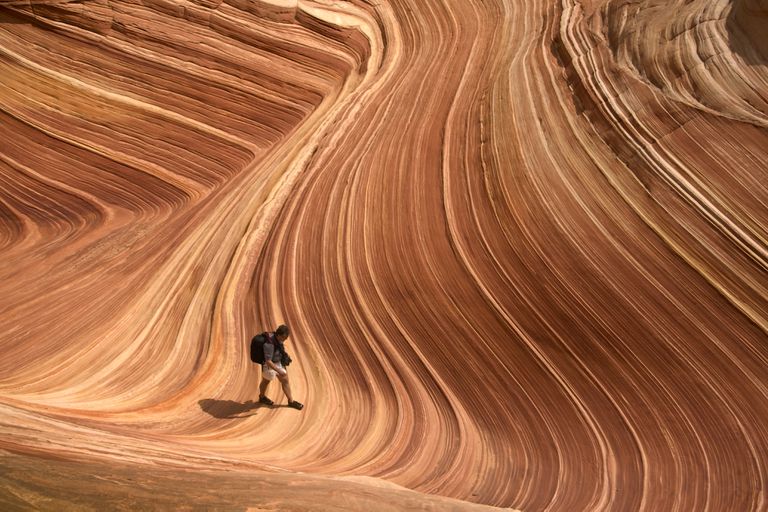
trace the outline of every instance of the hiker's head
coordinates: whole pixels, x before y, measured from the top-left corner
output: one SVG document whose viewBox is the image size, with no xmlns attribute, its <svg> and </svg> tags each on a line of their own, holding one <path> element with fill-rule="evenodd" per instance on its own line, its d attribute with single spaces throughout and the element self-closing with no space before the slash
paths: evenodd
<svg viewBox="0 0 768 512">
<path fill-rule="evenodd" d="M 284 341 L 288 338 L 290 333 L 289 329 L 287 325 L 281 325 L 276 329 L 275 334 L 276 336 L 279 341 Z"/>
</svg>

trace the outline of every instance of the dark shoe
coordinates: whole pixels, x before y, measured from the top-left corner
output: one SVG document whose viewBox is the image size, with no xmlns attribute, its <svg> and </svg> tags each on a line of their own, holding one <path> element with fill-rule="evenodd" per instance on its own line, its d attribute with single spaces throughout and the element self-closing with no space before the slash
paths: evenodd
<svg viewBox="0 0 768 512">
<path fill-rule="evenodd" d="M 273 405 L 274 403 L 272 400 L 265 396 L 260 396 L 259 399 L 259 403 L 261 403 L 267 405 Z"/>
<path fill-rule="evenodd" d="M 288 406 L 294 408 L 298 410 L 301 410 L 304 406 L 300 402 L 294 401 L 289 401 L 288 404 Z"/>
</svg>

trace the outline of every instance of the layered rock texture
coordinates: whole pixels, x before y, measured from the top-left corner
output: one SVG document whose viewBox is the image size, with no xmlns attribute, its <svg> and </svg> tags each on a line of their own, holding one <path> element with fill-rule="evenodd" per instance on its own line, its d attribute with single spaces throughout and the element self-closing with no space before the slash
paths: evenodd
<svg viewBox="0 0 768 512">
<path fill-rule="evenodd" d="M 5 509 L 118 506 L 245 508 L 264 510 L 472 510 L 495 506 L 532 510 L 766 510 L 768 503 L 768 3 L 764 0 L 0 0 L 0 468 L 0 503 Z M 291 382 L 304 411 L 256 406 L 260 370 L 247 357 L 250 337 L 281 322 L 290 324 Z M 284 405 L 286 399 L 273 383 L 270 394 Z"/>
</svg>

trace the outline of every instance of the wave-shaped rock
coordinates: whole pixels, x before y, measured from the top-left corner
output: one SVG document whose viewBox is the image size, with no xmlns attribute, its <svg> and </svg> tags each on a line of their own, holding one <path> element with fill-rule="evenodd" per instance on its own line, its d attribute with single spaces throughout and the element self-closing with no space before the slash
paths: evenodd
<svg viewBox="0 0 768 512">
<path fill-rule="evenodd" d="M 1 501 L 17 507 L 69 503 L 87 506 L 94 496 L 111 496 L 113 504 L 231 506 L 463 510 L 488 505 L 534 510 L 759 510 L 765 506 L 768 405 L 768 196 L 767 53 L 761 30 L 768 9 L 764 1 L 567 0 L 548 2 L 221 0 L 0 1 L 0 399 Z M 252 334 L 284 322 L 291 324 L 292 385 L 305 410 L 257 407 L 259 369 L 248 360 L 247 344 Z M 203 492 L 201 486 L 238 487 L 290 487 L 290 493 Z M 37 464 L 49 480 L 24 475 Z M 75 490 L 74 485 L 97 474 L 103 479 Z M 122 486 L 152 490 L 127 494 Z"/>
</svg>

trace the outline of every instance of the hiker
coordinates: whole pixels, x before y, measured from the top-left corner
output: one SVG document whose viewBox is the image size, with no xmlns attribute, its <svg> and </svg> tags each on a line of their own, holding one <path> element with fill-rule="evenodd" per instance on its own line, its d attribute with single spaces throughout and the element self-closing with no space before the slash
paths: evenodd
<svg viewBox="0 0 768 512">
<path fill-rule="evenodd" d="M 284 367 L 291 363 L 290 358 L 286 352 L 283 344 L 289 335 L 289 328 L 285 325 L 280 325 L 273 333 L 267 332 L 254 338 L 254 342 L 261 336 L 263 339 L 263 355 L 262 378 L 259 390 L 259 403 L 270 405 L 275 403 L 265 395 L 267 388 L 272 380 L 277 377 L 288 400 L 288 406 L 300 410 L 303 408 L 303 404 L 294 400 L 292 394 L 286 368 Z"/>
</svg>

